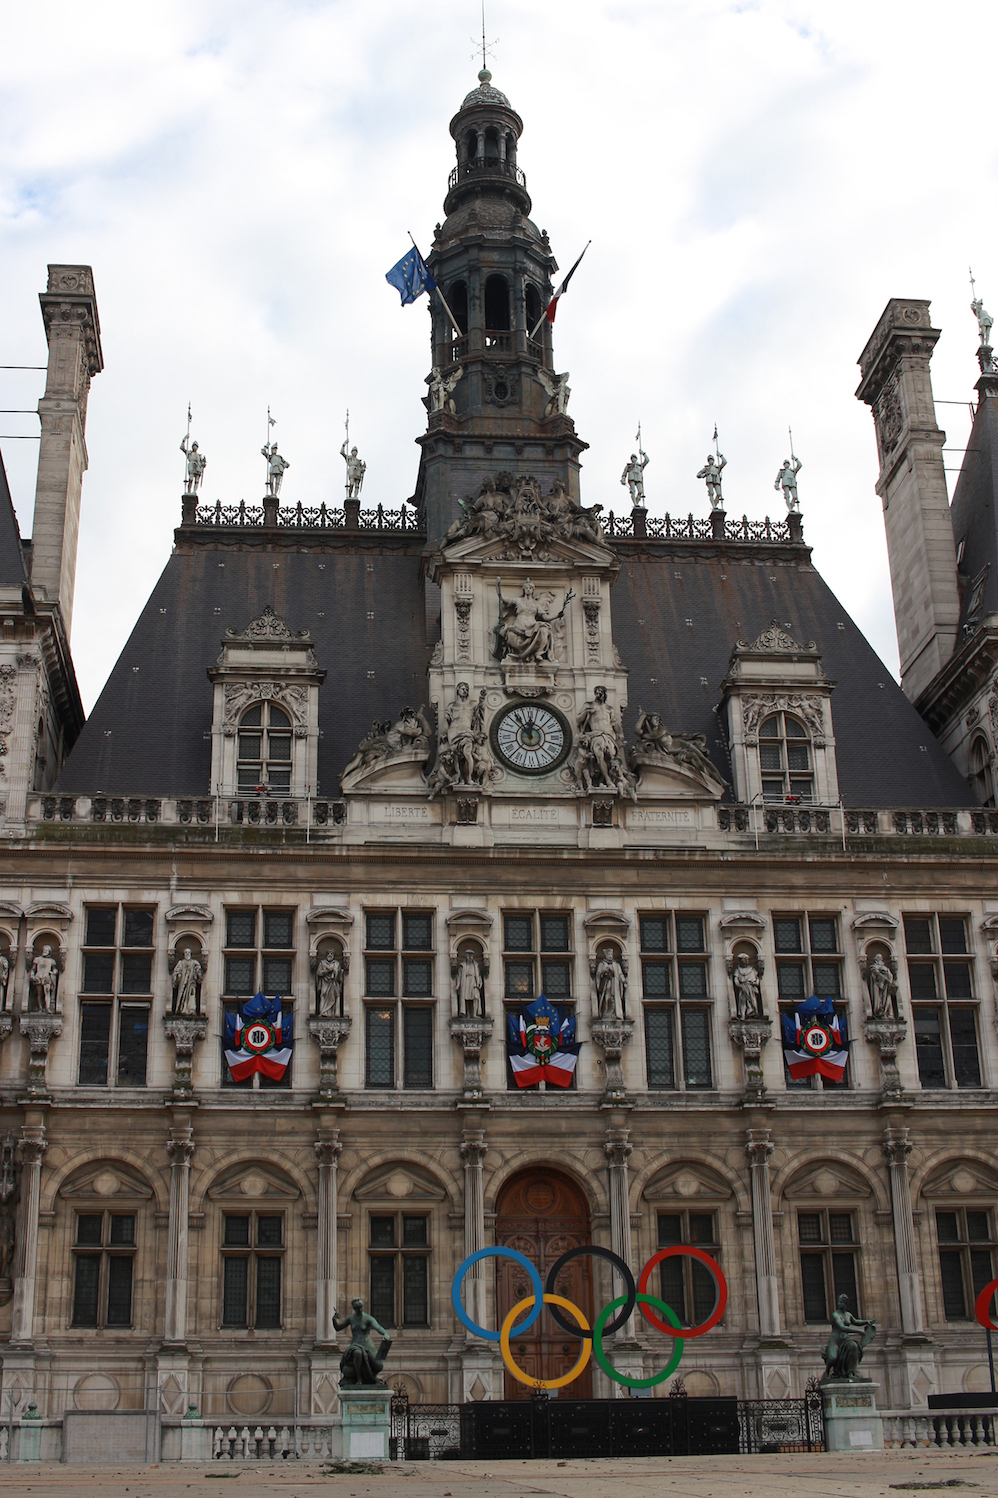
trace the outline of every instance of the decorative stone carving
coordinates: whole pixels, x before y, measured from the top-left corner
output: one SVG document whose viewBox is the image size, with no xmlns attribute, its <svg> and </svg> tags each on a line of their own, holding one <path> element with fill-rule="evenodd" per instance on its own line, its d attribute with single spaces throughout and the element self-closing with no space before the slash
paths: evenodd
<svg viewBox="0 0 998 1498">
<path fill-rule="evenodd" d="M 461 503 L 462 516 L 452 526 L 446 538 L 448 544 L 471 536 L 506 542 L 505 557 L 517 560 L 546 559 L 551 542 L 556 540 L 597 542 L 603 539 L 598 517 L 602 506 L 582 507 L 567 492 L 562 482 L 556 480 L 548 496 L 542 496 L 537 480 L 528 475 L 515 476 L 502 472 L 484 480 L 479 495 Z"/>
<path fill-rule="evenodd" d="M 4 1136 L 0 1150 L 0 1203 L 6 1204 L 16 1190 L 16 1178 L 15 1153 L 17 1141 L 14 1134 L 9 1133 Z"/>
<path fill-rule="evenodd" d="M 463 367 L 459 365 L 446 373 L 442 368 L 434 366 L 431 373 L 427 378 L 429 390 L 430 413 L 445 411 L 456 416 L 456 405 L 451 394 L 464 374 Z"/>
<path fill-rule="evenodd" d="M 568 383 L 569 375 L 567 371 L 561 374 L 550 373 L 541 366 L 536 372 L 538 381 L 549 397 L 543 413 L 544 418 L 556 415 L 564 415 L 567 411 L 567 407 L 571 392 Z"/>
<path fill-rule="evenodd" d="M 194 957 L 192 946 L 184 946 L 181 957 L 174 955 L 172 967 L 171 980 L 173 993 L 172 1004 L 172 1014 L 177 1015 L 201 1014 L 201 992 L 204 973 L 201 961 Z"/>
<path fill-rule="evenodd" d="M 19 1021 L 20 1033 L 29 1040 L 30 1052 L 27 1085 L 29 1093 L 47 1091 L 45 1078 L 47 1055 L 51 1041 L 61 1036 L 63 1025 L 62 1017 L 46 1011 L 21 1014 Z"/>
<path fill-rule="evenodd" d="M 600 685 L 595 688 L 593 699 L 586 703 L 577 718 L 578 735 L 569 762 L 570 775 L 581 792 L 588 795 L 595 790 L 610 790 L 619 795 L 629 795 L 636 801 L 635 781 L 626 764 L 626 749 L 618 712 L 608 703 L 606 687 Z"/>
<path fill-rule="evenodd" d="M 489 788 L 497 773 L 484 728 L 486 689 L 481 687 L 476 703 L 471 700 L 468 684 L 462 681 L 457 684 L 455 695 L 444 712 L 442 729 L 438 736 L 437 758 L 429 781 L 429 795 L 460 787 Z"/>
<path fill-rule="evenodd" d="M 817 648 L 814 640 L 803 644 L 794 639 L 775 619 L 757 637 L 753 642 L 739 640 L 735 648 L 737 652 L 784 654 L 816 654 Z"/>
<path fill-rule="evenodd" d="M 457 1015 L 450 1020 L 451 1037 L 462 1046 L 464 1060 L 463 1097 L 465 1101 L 477 1102 L 482 1100 L 483 1090 L 481 1071 L 481 1051 L 490 1038 L 493 1030 L 493 1020 L 489 1017 Z"/>
<path fill-rule="evenodd" d="M 555 658 L 555 624 L 563 618 L 569 603 L 575 595 L 571 587 L 567 591 L 561 609 L 557 614 L 546 614 L 540 606 L 533 582 L 528 577 L 523 584 L 520 597 L 511 601 L 503 597 L 501 579 L 496 586 L 499 603 L 499 622 L 496 629 L 497 656 L 501 659 L 508 657 L 520 662 L 553 662 Z"/>
<path fill-rule="evenodd" d="M 349 956 L 339 946 L 331 946 L 322 952 L 317 951 L 310 957 L 310 965 L 314 980 L 315 1000 L 315 1015 L 319 1017 L 342 1017 L 344 1013 L 344 982 L 349 969 Z"/>
<path fill-rule="evenodd" d="M 597 666 L 601 665 L 600 640 L 600 604 L 598 600 L 584 600 L 583 606 L 585 626 L 585 638 L 587 659 L 586 664 L 590 666 Z"/>
<path fill-rule="evenodd" d="M 786 711 L 803 719 L 812 733 L 815 746 L 820 748 L 824 743 L 824 722 L 821 699 L 817 695 L 765 693 L 742 697 L 742 714 L 746 742 L 757 743 L 759 725 L 764 717 L 778 711 Z"/>
<path fill-rule="evenodd" d="M 761 1102 L 767 1093 L 764 1081 L 762 1059 L 762 1050 L 770 1039 L 772 1024 L 770 1019 L 760 1014 L 754 1017 L 734 1017 L 729 1020 L 728 1030 L 730 1041 L 743 1052 L 745 1083 L 744 1102 Z M 771 1144 L 768 1152 L 773 1153 Z"/>
<path fill-rule="evenodd" d="M 393 723 L 389 720 L 375 721 L 353 757 L 342 772 L 341 784 L 345 790 L 353 788 L 369 774 L 390 764 L 415 763 L 424 764 L 429 756 L 432 730 L 422 705 L 418 711 L 409 706 L 403 707 L 398 719 Z"/>
<path fill-rule="evenodd" d="M 904 1095 L 897 1061 L 898 1046 L 903 1043 L 907 1035 L 907 1025 L 903 1019 L 886 1017 L 882 1018 L 868 1017 L 864 1021 L 864 1033 L 867 1041 L 878 1046 L 881 1066 L 881 1102 L 899 1102 Z"/>
<path fill-rule="evenodd" d="M 319 1099 L 325 1101 L 337 1101 L 340 1097 L 337 1072 L 337 1056 L 339 1047 L 348 1036 L 352 1021 L 349 1015 L 313 1015 L 307 1019 L 307 1031 L 320 1050 Z"/>
<path fill-rule="evenodd" d="M 486 1014 L 485 982 L 489 969 L 488 955 L 475 944 L 467 942 L 451 957 L 451 976 L 455 1016 L 484 1018 Z"/>
<path fill-rule="evenodd" d="M 13 684 L 17 674 L 16 666 L 4 663 L 0 668 L 0 778 L 6 778 L 6 769 L 1 759 L 8 754 L 8 738 L 12 728 L 15 702 L 15 694 Z"/>
<path fill-rule="evenodd" d="M 227 738 L 235 735 L 241 715 L 248 706 L 259 701 L 267 701 L 275 703 L 285 710 L 291 718 L 295 737 L 300 738 L 306 736 L 308 720 L 308 688 L 303 685 L 289 684 L 273 681 L 229 681 L 224 684 L 224 699 L 222 729 Z"/>
<path fill-rule="evenodd" d="M 471 637 L 470 624 L 472 608 L 472 599 L 468 597 L 455 597 L 455 603 L 457 658 L 459 662 L 465 663 L 471 661 Z"/>
<path fill-rule="evenodd" d="M 641 776 L 639 784 L 644 790 L 646 780 L 650 782 L 653 777 L 643 775 L 643 770 L 669 770 L 685 777 L 692 777 L 714 796 L 721 796 L 728 785 L 706 754 L 706 736 L 701 734 L 689 735 L 669 732 L 658 712 L 647 712 L 639 707 L 635 729 L 636 741 L 630 752 L 631 765 Z"/>
<path fill-rule="evenodd" d="M 11 962 L 4 950 L 0 950 L 0 1013 L 8 1012 L 8 1001 L 12 996 L 10 990 L 10 982 Z"/>
<path fill-rule="evenodd" d="M 208 1017 L 200 1013 L 175 1013 L 164 1017 L 164 1028 L 167 1038 L 173 1041 L 175 1049 L 174 1078 L 174 1098 L 189 1098 L 193 1091 L 193 1062 L 195 1045 L 204 1041 L 207 1034 Z"/>
<path fill-rule="evenodd" d="M 881 949 L 876 948 L 860 957 L 859 962 L 861 974 L 866 984 L 870 1003 L 870 1017 L 875 1020 L 897 1020 L 901 1019 L 897 975 L 897 960 L 890 954 L 885 955 Z"/>
<path fill-rule="evenodd" d="M 619 1102 L 625 1100 L 626 1094 L 622 1069 L 622 1050 L 631 1042 L 635 1021 L 622 1017 L 605 1016 L 592 1019 L 590 1023 L 590 1037 L 603 1053 L 605 1072 L 604 1101 Z"/>
<path fill-rule="evenodd" d="M 292 632 L 284 619 L 268 603 L 259 616 L 254 619 L 241 631 L 229 626 L 224 633 L 227 642 L 245 641 L 259 643 L 275 642 L 280 643 L 311 644 L 312 640 L 309 630 L 304 629 L 296 633 Z"/>
<path fill-rule="evenodd" d="M 29 1010 L 58 1013 L 60 1009 L 58 989 L 59 976 L 65 968 L 66 952 L 62 946 L 57 947 L 54 954 L 51 945 L 47 943 L 42 946 L 41 952 L 36 954 L 29 950 L 25 955 L 29 985 Z"/>
<path fill-rule="evenodd" d="M 620 1020 L 625 1019 L 628 976 L 628 965 L 626 957 L 615 944 L 607 942 L 588 957 L 595 1001 L 594 1012 L 597 1017 Z"/>
<path fill-rule="evenodd" d="M 764 960 L 754 951 L 750 952 L 744 948 L 726 958 L 725 966 L 732 983 L 735 1008 L 735 1017 L 739 1020 L 753 1020 L 765 1017 L 761 992 L 761 981 L 765 968 Z"/>
</svg>

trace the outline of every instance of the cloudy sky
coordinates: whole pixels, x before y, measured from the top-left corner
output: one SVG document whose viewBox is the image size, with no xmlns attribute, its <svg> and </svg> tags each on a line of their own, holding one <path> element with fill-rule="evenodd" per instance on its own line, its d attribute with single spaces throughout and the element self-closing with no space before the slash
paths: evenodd
<svg viewBox="0 0 998 1498">
<path fill-rule="evenodd" d="M 857 357 L 890 295 L 927 297 L 942 335 L 933 363 L 934 386 L 954 468 L 966 443 L 976 366 L 968 264 L 993 311 L 998 305 L 993 114 L 986 61 L 998 40 L 998 8 L 984 0 L 943 7 L 916 0 L 523 0 L 487 0 L 494 80 L 525 119 L 518 163 L 563 268 L 594 241 L 556 323 L 557 367 L 571 371 L 572 415 L 586 440 L 583 499 L 623 510 L 620 473 L 641 419 L 651 512 L 707 513 L 696 477 L 716 422 L 729 464 L 724 485 L 729 515 L 781 513 L 772 483 L 793 426 L 805 529 L 816 563 L 893 671 L 896 649 L 870 414 L 854 400 Z M 426 300 L 403 310 L 382 276 L 414 237 L 429 245 L 454 155 L 447 123 L 477 78 L 471 37 L 481 29 L 479 0 L 164 0 L 156 6 L 110 0 L 9 7 L 0 57 L 0 364 L 44 364 L 46 348 L 37 302 L 48 262 L 86 262 L 94 267 L 106 368 L 92 389 L 73 645 L 84 701 L 92 705 L 168 555 L 179 514 L 187 404 L 208 462 L 204 498 L 259 503 L 267 404 L 290 466 L 282 499 L 341 502 L 343 413 L 369 466 L 364 501 L 394 506 L 414 490 L 428 349 Z M 35 416 L 2 415 L 0 442 L 23 532 L 30 534 L 37 443 L 9 438 L 38 432 Z M 0 373 L 2 407 L 35 407 L 43 375 Z"/>
</svg>

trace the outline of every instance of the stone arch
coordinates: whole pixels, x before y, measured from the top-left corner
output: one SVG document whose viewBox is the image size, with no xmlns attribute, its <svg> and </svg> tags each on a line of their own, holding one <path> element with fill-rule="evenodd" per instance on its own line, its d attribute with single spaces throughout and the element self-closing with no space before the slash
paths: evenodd
<svg viewBox="0 0 998 1498">
<path fill-rule="evenodd" d="M 379 1172 L 393 1166 L 404 1172 L 410 1168 L 425 1174 L 446 1196 L 453 1206 L 462 1200 L 458 1177 L 444 1172 L 437 1161 L 417 1150 L 396 1148 L 378 1151 L 372 1154 L 367 1154 L 354 1166 L 340 1176 L 338 1184 L 338 1196 L 341 1201 L 347 1201 Z"/>
<path fill-rule="evenodd" d="M 781 1210 L 788 1195 L 806 1196 L 813 1200 L 832 1199 L 836 1191 L 872 1199 L 871 1206 L 876 1211 L 889 1211 L 891 1206 L 885 1183 L 861 1160 L 850 1154 L 834 1157 L 820 1156 L 802 1161 L 799 1157 L 791 1160 L 775 1174 L 772 1184 L 773 1210 Z"/>
<path fill-rule="evenodd" d="M 963 1147 L 956 1151 L 943 1149 L 926 1158 L 911 1176 L 910 1185 L 913 1206 L 917 1206 L 923 1198 L 931 1198 L 933 1202 L 944 1201 L 947 1196 L 953 1196 L 958 1203 L 963 1197 L 978 1195 L 998 1197 L 998 1171 L 995 1167 L 993 1155 Z"/>
<path fill-rule="evenodd" d="M 743 1180 L 721 1159 L 705 1152 L 697 1156 L 687 1153 L 664 1162 L 660 1158 L 651 1160 L 642 1170 L 630 1172 L 630 1207 L 632 1212 L 640 1211 L 648 1188 L 657 1184 L 659 1176 L 665 1179 L 679 1175 L 684 1171 L 704 1177 L 704 1186 L 717 1186 L 718 1193 L 732 1197 L 735 1212 L 751 1212 L 751 1197 L 747 1182 Z M 710 1193 L 705 1189 L 702 1194 L 706 1198 Z"/>
<path fill-rule="evenodd" d="M 97 1155 L 77 1153 L 50 1172 L 43 1168 L 39 1201 L 40 1212 L 53 1212 L 56 1199 L 67 1190 L 83 1186 L 89 1178 L 96 1179 L 103 1171 L 114 1172 L 117 1165 L 123 1168 L 123 1183 L 127 1188 L 129 1176 L 137 1176 L 149 1192 L 156 1212 L 169 1212 L 169 1180 L 161 1171 L 138 1153 L 124 1148 L 117 1148 Z M 112 1193 L 108 1199 L 110 1204 L 117 1193 Z M 126 1189 L 120 1193 L 123 1198 L 128 1194 Z"/>
<path fill-rule="evenodd" d="M 304 1169 L 288 1157 L 273 1158 L 273 1153 L 258 1149 L 243 1148 L 229 1153 L 220 1160 L 215 1160 L 198 1172 L 191 1185 L 191 1212 L 204 1212 L 209 1193 L 217 1193 L 241 1174 L 262 1173 L 265 1178 L 269 1175 L 279 1180 L 283 1176 L 295 1193 L 301 1197 L 306 1211 L 316 1212 L 316 1196 L 315 1187 Z"/>
<path fill-rule="evenodd" d="M 591 1217 L 609 1212 L 609 1203 L 606 1185 L 596 1173 L 580 1165 L 578 1157 L 560 1149 L 534 1159 L 525 1155 L 503 1161 L 486 1180 L 484 1193 L 486 1213 L 494 1213 L 499 1197 L 513 1176 L 527 1170 L 545 1167 L 556 1170 L 567 1178 L 581 1191 Z"/>
</svg>

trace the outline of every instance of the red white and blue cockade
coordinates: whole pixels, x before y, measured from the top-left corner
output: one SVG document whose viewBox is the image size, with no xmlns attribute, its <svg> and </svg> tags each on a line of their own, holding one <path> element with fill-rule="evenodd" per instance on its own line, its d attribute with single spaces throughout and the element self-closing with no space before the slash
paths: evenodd
<svg viewBox="0 0 998 1498">
<path fill-rule="evenodd" d="M 509 1031 L 507 1039 L 507 1054 L 514 1078 L 520 1087 L 532 1086 L 543 1080 L 561 1087 L 569 1087 L 581 1047 L 575 1040 L 575 1016 L 559 1011 L 542 995 L 517 1014 L 509 1016 Z"/>
<path fill-rule="evenodd" d="M 785 1058 L 790 1078 L 795 1081 L 819 1074 L 835 1081 L 843 1081 L 848 1059 L 848 1044 L 845 1015 L 836 1014 L 832 1000 L 813 996 L 798 1005 L 793 1015 L 781 1016 Z"/>
<path fill-rule="evenodd" d="M 276 1082 L 283 1079 L 292 1054 L 292 1014 L 283 1012 L 281 995 L 270 998 L 259 992 L 235 1011 L 225 1011 L 225 1056 L 233 1082 L 240 1082 L 259 1072 Z"/>
</svg>

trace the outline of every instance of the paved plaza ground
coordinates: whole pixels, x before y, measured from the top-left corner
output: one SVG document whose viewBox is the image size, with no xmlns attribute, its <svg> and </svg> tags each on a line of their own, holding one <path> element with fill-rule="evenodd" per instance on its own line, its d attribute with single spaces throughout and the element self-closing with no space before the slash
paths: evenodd
<svg viewBox="0 0 998 1498">
<path fill-rule="evenodd" d="M 743 1498 L 902 1498 L 924 1490 L 961 1498 L 998 1498 L 998 1450 L 984 1447 L 979 1453 L 900 1451 L 880 1455 L 836 1454 L 700 1458 L 424 1463 L 387 1466 L 383 1474 L 334 1473 L 318 1465 L 287 1462 L 238 1465 L 227 1463 L 93 1469 L 52 1464 L 0 1467 L 0 1498 L 126 1498 L 253 1498 L 304 1498 L 320 1489 L 338 1498 Z"/>
</svg>

